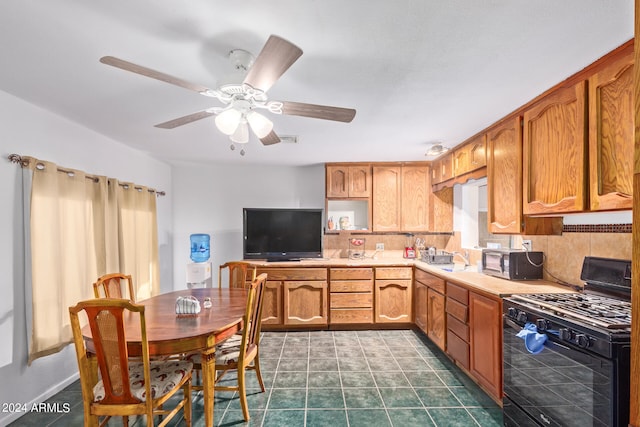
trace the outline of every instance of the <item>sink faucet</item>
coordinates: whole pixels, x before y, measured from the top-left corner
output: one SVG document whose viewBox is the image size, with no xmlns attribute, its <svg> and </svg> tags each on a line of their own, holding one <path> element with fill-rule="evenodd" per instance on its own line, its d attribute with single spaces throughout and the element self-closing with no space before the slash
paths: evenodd
<svg viewBox="0 0 640 427">
<path fill-rule="evenodd" d="M 463 253 L 454 251 L 453 254 L 455 259 L 455 255 L 457 255 L 464 260 L 464 265 L 466 266 L 470 266 L 469 253 L 470 252 L 466 251 Z"/>
</svg>

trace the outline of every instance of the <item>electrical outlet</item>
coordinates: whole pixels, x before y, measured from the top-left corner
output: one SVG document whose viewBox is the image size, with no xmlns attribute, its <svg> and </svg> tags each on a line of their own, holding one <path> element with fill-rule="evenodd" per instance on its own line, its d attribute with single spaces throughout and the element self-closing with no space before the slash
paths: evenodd
<svg viewBox="0 0 640 427">
<path fill-rule="evenodd" d="M 527 251 L 531 251 L 532 249 L 532 241 L 528 239 L 523 239 L 522 244 L 523 248 Z"/>
<path fill-rule="evenodd" d="M 384 243 L 376 243 L 376 250 L 379 251 L 384 251 Z"/>
</svg>

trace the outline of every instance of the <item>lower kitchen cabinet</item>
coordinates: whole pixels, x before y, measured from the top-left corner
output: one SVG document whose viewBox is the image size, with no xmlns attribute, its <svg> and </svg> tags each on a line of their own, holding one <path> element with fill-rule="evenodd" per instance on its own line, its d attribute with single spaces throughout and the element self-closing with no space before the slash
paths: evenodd
<svg viewBox="0 0 640 427">
<path fill-rule="evenodd" d="M 414 306 L 415 314 L 415 324 L 440 348 L 445 351 L 446 337 L 446 331 L 445 298 L 444 294 L 445 284 L 445 280 L 419 269 L 415 269 L 415 285 L 414 292 L 415 302 Z"/>
<path fill-rule="evenodd" d="M 470 355 L 470 370 L 478 382 L 491 394 L 498 397 L 502 396 L 502 300 L 481 295 L 474 292 L 469 292 L 469 317 L 471 340 Z"/>
<path fill-rule="evenodd" d="M 412 267 L 375 268 L 375 300 L 374 319 L 375 323 L 411 323 L 412 319 Z"/>
<path fill-rule="evenodd" d="M 262 313 L 262 325 L 283 325 L 283 316 L 282 303 L 283 299 L 282 294 L 282 282 L 268 280 L 265 284 L 264 291 Z"/>
<path fill-rule="evenodd" d="M 456 361 L 461 366 L 468 370 L 470 366 L 469 356 L 470 352 L 469 334 L 468 297 L 469 292 L 466 288 L 450 282 L 446 282 L 446 288 L 447 338 L 446 353 Z"/>
<path fill-rule="evenodd" d="M 284 325 L 328 325 L 327 304 L 327 281 L 286 281 L 283 283 L 284 315 Z"/>
<path fill-rule="evenodd" d="M 374 277 L 373 268 L 331 268 L 329 285 L 330 295 L 330 305 L 329 324 L 369 324 L 373 323 L 373 279 Z"/>
</svg>

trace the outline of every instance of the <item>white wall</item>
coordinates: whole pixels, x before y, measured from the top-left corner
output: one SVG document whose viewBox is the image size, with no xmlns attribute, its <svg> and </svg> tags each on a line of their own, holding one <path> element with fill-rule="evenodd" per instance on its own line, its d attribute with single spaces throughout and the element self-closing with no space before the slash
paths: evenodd
<svg viewBox="0 0 640 427">
<path fill-rule="evenodd" d="M 172 207 L 171 168 L 166 164 L 41 109 L 0 91 L 0 185 L 2 200 L 0 207 L 0 267 L 3 279 L 0 283 L 0 340 L 4 343 L 0 348 L 0 403 L 39 403 L 74 380 L 77 373 L 77 363 L 72 346 L 67 346 L 62 352 L 38 359 L 27 367 L 27 350 L 24 285 L 23 226 L 21 200 L 21 168 L 6 159 L 9 154 L 29 155 L 94 174 L 105 175 L 166 191 L 168 195 L 158 198 L 158 218 L 161 270 L 161 287 L 164 292 L 171 289 L 173 271 L 172 260 Z M 0 426 L 20 415 L 0 412 Z"/>
<path fill-rule="evenodd" d="M 217 273 L 219 265 L 229 261 L 242 259 L 242 208 L 247 207 L 289 207 L 324 208 L 324 165 L 315 165 L 304 167 L 258 166 L 247 164 L 221 165 L 193 165 L 174 167 L 173 174 L 174 212 L 174 289 L 186 289 L 186 265 L 190 260 L 190 234 L 203 233 L 211 235 L 211 260 L 213 268 L 213 285 L 217 287 Z"/>
</svg>

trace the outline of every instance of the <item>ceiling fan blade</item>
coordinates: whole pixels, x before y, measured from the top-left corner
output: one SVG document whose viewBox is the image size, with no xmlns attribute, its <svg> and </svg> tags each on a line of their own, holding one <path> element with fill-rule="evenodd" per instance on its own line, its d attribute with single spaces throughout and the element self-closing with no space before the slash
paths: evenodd
<svg viewBox="0 0 640 427">
<path fill-rule="evenodd" d="M 300 48 L 286 40 L 275 35 L 271 35 L 246 75 L 244 82 L 254 88 L 266 92 L 303 53 Z"/>
<path fill-rule="evenodd" d="M 204 86 L 192 83 L 164 73 L 145 67 L 117 58 L 110 56 L 105 56 L 100 58 L 100 62 L 128 71 L 152 78 L 190 90 L 200 93 L 210 91 L 210 89 Z"/>
<path fill-rule="evenodd" d="M 271 131 L 268 135 L 260 139 L 264 146 L 265 145 L 272 145 L 280 142 L 281 141 L 277 134 L 273 131 Z"/>
<path fill-rule="evenodd" d="M 207 110 L 197 112 L 178 118 L 162 123 L 153 126 L 159 128 L 168 129 L 172 129 L 199 120 L 215 115 L 215 112 L 211 112 Z"/>
<path fill-rule="evenodd" d="M 328 106 L 303 103 L 283 101 L 282 114 L 288 115 L 292 115 L 329 120 L 344 122 L 351 122 L 355 116 L 357 110 L 347 108 Z"/>
</svg>

